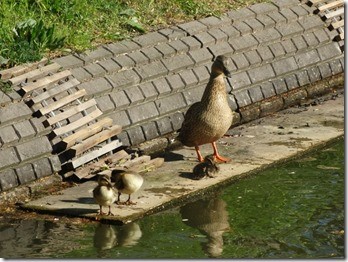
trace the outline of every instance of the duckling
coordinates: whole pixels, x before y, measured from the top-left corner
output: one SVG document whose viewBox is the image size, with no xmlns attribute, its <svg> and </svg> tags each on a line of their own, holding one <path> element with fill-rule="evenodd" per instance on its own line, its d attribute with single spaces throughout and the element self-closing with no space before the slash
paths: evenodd
<svg viewBox="0 0 348 262">
<path fill-rule="evenodd" d="M 118 192 L 117 204 L 124 204 L 129 205 L 133 204 L 137 204 L 129 199 L 131 198 L 131 194 L 139 190 L 142 185 L 144 180 L 143 177 L 136 172 L 129 170 L 122 170 L 114 169 L 111 174 L 111 181 L 116 183 L 114 185 Z M 129 196 L 126 202 L 120 202 L 120 197 L 122 193 L 130 195 Z"/>
<path fill-rule="evenodd" d="M 109 207 L 109 211 L 107 215 L 113 215 L 111 211 L 111 205 L 116 201 L 117 197 L 117 193 L 115 189 L 113 187 L 110 181 L 110 178 L 106 175 L 99 175 L 98 180 L 98 184 L 96 188 L 94 188 L 93 192 L 93 196 L 96 201 L 99 205 L 100 209 L 98 214 L 103 215 L 106 213 L 103 213 L 102 208 L 103 206 L 107 206 Z"/>
<path fill-rule="evenodd" d="M 213 155 L 209 155 L 204 158 L 204 162 L 197 164 L 193 169 L 193 174 L 195 178 L 200 179 L 206 176 L 210 177 L 214 177 L 214 174 L 218 173 L 220 169 L 217 165 L 214 159 L 214 157 Z"/>
<path fill-rule="evenodd" d="M 211 143 L 214 151 L 214 156 L 216 160 L 223 162 L 227 162 L 231 159 L 220 156 L 217 149 L 216 142 L 219 139 L 225 134 L 232 124 L 233 116 L 234 113 L 229 106 L 227 98 L 224 76 L 231 77 L 231 74 L 227 68 L 229 61 L 225 56 L 221 55 L 217 57 L 212 65 L 210 78 L 202 97 L 201 101 L 192 104 L 186 113 L 184 119 L 179 135 L 177 138 L 184 146 L 195 147 L 198 159 L 201 163 L 204 160 L 199 150 L 199 146 L 204 144 Z"/>
</svg>

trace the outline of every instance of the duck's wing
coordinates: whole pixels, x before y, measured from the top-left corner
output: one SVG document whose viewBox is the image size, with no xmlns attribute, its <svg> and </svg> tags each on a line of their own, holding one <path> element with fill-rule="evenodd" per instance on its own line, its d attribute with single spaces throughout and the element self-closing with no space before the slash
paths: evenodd
<svg viewBox="0 0 348 262">
<path fill-rule="evenodd" d="M 180 130 L 180 133 L 185 132 L 190 129 L 193 124 L 194 126 L 197 118 L 197 115 L 200 110 L 200 106 L 201 102 L 197 102 L 191 105 L 191 106 L 187 111 L 184 116 L 184 120 L 182 124 L 182 126 Z"/>
</svg>

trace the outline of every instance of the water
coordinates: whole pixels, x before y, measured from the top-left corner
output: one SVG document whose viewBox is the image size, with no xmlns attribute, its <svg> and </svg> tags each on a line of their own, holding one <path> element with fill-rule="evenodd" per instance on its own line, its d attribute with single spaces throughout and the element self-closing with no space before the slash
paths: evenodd
<svg viewBox="0 0 348 262">
<path fill-rule="evenodd" d="M 276 168 L 262 172 L 256 176 L 239 181 L 215 194 L 175 209 L 144 218 L 136 222 L 122 226 L 116 226 L 104 224 L 90 224 L 80 225 L 38 220 L 0 221 L 0 257 L 9 258 L 206 258 L 210 257 L 237 258 L 344 258 L 344 142 L 340 141 L 331 147 Z"/>
</svg>

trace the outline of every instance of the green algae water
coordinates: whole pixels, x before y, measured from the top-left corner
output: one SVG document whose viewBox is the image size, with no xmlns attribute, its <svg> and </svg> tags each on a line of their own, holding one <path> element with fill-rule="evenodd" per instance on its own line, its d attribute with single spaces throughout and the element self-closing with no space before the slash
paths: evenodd
<svg viewBox="0 0 348 262">
<path fill-rule="evenodd" d="M 340 141 L 330 147 L 280 166 L 264 171 L 254 176 L 241 180 L 206 197 L 171 210 L 144 218 L 138 221 L 122 226 L 102 224 L 76 225 L 37 220 L 7 221 L 0 221 L 0 257 L 7 258 L 150 258 L 207 258 L 211 257 L 226 258 L 341 258 L 345 257 L 344 237 L 344 142 Z"/>
</svg>

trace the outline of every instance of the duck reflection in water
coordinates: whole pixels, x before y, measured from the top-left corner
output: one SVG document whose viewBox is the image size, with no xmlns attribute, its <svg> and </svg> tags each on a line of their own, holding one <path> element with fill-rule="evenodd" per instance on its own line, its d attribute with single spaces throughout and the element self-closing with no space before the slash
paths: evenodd
<svg viewBox="0 0 348 262">
<path fill-rule="evenodd" d="M 185 224 L 197 229 L 203 234 L 207 236 L 208 241 L 203 244 L 203 250 L 211 257 L 218 257 L 222 254 L 223 248 L 223 233 L 229 231 L 230 227 L 228 219 L 228 213 L 226 209 L 226 202 L 218 197 L 207 199 L 202 199 L 188 204 L 180 208 L 181 216 Z"/>
<path fill-rule="evenodd" d="M 129 247 L 133 246 L 137 244 L 142 235 L 142 232 L 138 224 L 134 222 L 120 226 L 116 226 L 107 224 L 100 223 L 97 227 L 95 231 L 94 238 L 94 246 L 97 250 L 101 251 L 106 250 L 113 248 L 117 246 L 124 247 Z"/>
</svg>

